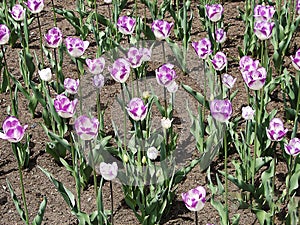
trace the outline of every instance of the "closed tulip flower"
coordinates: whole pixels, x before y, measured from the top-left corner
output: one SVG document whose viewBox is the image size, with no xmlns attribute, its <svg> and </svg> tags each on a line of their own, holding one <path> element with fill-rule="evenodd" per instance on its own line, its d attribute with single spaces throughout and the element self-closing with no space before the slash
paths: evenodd
<svg viewBox="0 0 300 225">
<path fill-rule="evenodd" d="M 300 49 L 298 49 L 294 57 L 292 56 L 291 55 L 292 64 L 296 70 L 300 71 Z"/>
<path fill-rule="evenodd" d="M 235 78 L 228 74 L 224 74 L 222 78 L 222 81 L 223 85 L 229 89 L 231 89 L 234 85 L 236 81 L 237 78 Z"/>
<path fill-rule="evenodd" d="M 101 162 L 99 167 L 100 173 L 105 180 L 110 181 L 116 178 L 118 173 L 118 167 L 116 162 L 111 163 L 113 164 L 102 162 Z"/>
<path fill-rule="evenodd" d="M 150 160 L 154 160 L 158 157 L 158 153 L 159 153 L 157 149 L 158 148 L 152 147 L 151 147 L 147 149 L 147 156 Z"/>
<path fill-rule="evenodd" d="M 224 10 L 222 5 L 220 4 L 212 4 L 210 5 L 205 5 L 206 12 L 206 16 L 213 22 L 216 22 L 220 20 L 222 16 Z"/>
<path fill-rule="evenodd" d="M 287 145 L 285 145 L 285 152 L 289 155 L 296 157 L 300 152 L 300 139 L 296 138 L 292 138 L 294 139 L 291 139 Z"/>
<path fill-rule="evenodd" d="M 226 67 L 227 63 L 227 59 L 226 55 L 222 52 L 217 52 L 211 61 L 215 70 L 220 71 L 222 70 Z"/>
<path fill-rule="evenodd" d="M 176 77 L 176 73 L 174 69 L 174 65 L 173 65 L 169 63 L 162 65 L 162 66 L 155 70 L 156 75 L 156 79 L 159 85 L 167 87 L 173 83 Z"/>
<path fill-rule="evenodd" d="M 26 125 L 22 126 L 17 118 L 13 116 L 10 116 L 4 121 L 2 126 L 3 132 L 4 133 L 0 132 L 0 139 L 7 140 L 10 142 L 15 143 L 20 142 L 23 137 L 28 126 L 29 125 Z"/>
<path fill-rule="evenodd" d="M 105 80 L 104 76 L 101 74 L 97 75 L 95 75 L 92 79 L 93 84 L 96 88 L 100 89 L 104 86 Z"/>
<path fill-rule="evenodd" d="M 273 28 L 275 24 L 274 23 L 274 22 L 259 21 L 254 23 L 254 32 L 258 39 L 262 40 L 266 40 L 270 38 L 271 37 Z"/>
<path fill-rule="evenodd" d="M 182 199 L 185 204 L 186 207 L 191 211 L 197 211 L 201 210 L 204 206 L 206 201 L 206 192 L 204 188 L 205 187 L 199 186 L 193 189 L 192 189 L 185 193 L 182 193 Z"/>
<path fill-rule="evenodd" d="M 242 118 L 244 118 L 246 120 L 253 120 L 255 112 L 255 110 L 254 110 L 249 106 L 245 106 L 247 107 L 242 107 Z"/>
<path fill-rule="evenodd" d="M 120 32 L 125 35 L 129 35 L 132 34 L 135 28 L 136 24 L 136 20 L 133 18 L 126 16 L 121 16 L 120 18 L 119 16 L 117 23 L 117 27 L 119 31 Z"/>
<path fill-rule="evenodd" d="M 169 37 L 171 30 L 174 24 L 175 23 L 170 22 L 170 23 L 166 21 L 162 20 L 154 20 L 152 24 L 152 30 L 155 36 L 158 40 L 163 40 Z"/>
<path fill-rule="evenodd" d="M 130 47 L 127 53 L 127 60 L 130 64 L 132 68 L 137 68 L 142 65 L 143 59 L 143 54 L 139 49 L 135 47 L 131 47 L 131 49 Z"/>
<path fill-rule="evenodd" d="M 76 94 L 78 91 L 80 82 L 79 79 L 75 79 L 77 80 L 70 78 L 66 78 L 64 81 L 64 87 L 67 93 L 72 94 Z"/>
<path fill-rule="evenodd" d="M 147 112 L 148 106 L 144 104 L 143 100 L 139 98 L 135 98 L 131 99 L 126 108 L 129 115 L 132 119 L 136 121 L 140 121 L 144 120 L 147 114 Z"/>
<path fill-rule="evenodd" d="M 296 12 L 299 16 L 300 14 L 300 0 L 297 0 L 296 7 Z"/>
<path fill-rule="evenodd" d="M 215 33 L 215 38 L 216 42 L 221 43 L 221 44 L 225 42 L 227 37 L 226 34 L 225 30 L 221 28 L 220 28 L 216 30 Z"/>
<path fill-rule="evenodd" d="M 28 9 L 32 12 L 30 13 L 36 14 L 42 11 L 44 7 L 44 0 L 27 0 L 29 1 L 23 3 L 28 7 Z"/>
<path fill-rule="evenodd" d="M 10 36 L 10 32 L 9 28 L 5 25 L 4 24 L 0 24 L 0 45 L 3 45 L 8 43 Z"/>
<path fill-rule="evenodd" d="M 97 137 L 98 133 L 99 122 L 97 118 L 90 118 L 84 115 L 82 115 L 75 120 L 75 130 L 78 136 L 83 140 L 91 140 Z"/>
<path fill-rule="evenodd" d="M 210 102 L 210 110 L 212 117 L 216 120 L 220 122 L 227 122 L 230 118 L 232 114 L 233 110 L 232 109 L 232 105 L 230 101 L 226 99 L 227 100 L 220 100 L 216 99 Z"/>
<path fill-rule="evenodd" d="M 89 42 L 87 41 L 83 41 L 79 38 L 67 37 L 65 40 L 65 44 L 68 52 L 71 56 L 77 58 L 83 55 L 88 46 L 89 46 Z"/>
<path fill-rule="evenodd" d="M 199 57 L 199 58 L 203 59 L 207 59 L 208 56 L 213 52 L 211 48 L 212 48 L 212 46 L 210 40 L 208 38 L 204 38 L 197 42 L 193 42 L 192 44 L 192 48 L 193 47 L 196 53 Z"/>
<path fill-rule="evenodd" d="M 50 68 L 46 68 L 46 69 L 39 70 L 38 73 L 40 77 L 40 79 L 47 82 L 51 80 L 52 78 L 52 73 Z"/>
<path fill-rule="evenodd" d="M 259 66 L 259 62 L 258 60 L 254 60 L 250 57 L 248 56 L 244 56 L 240 59 L 239 64 L 239 69 L 240 69 L 242 74 L 246 72 L 246 73 L 257 70 Z"/>
<path fill-rule="evenodd" d="M 89 72 L 95 75 L 98 74 L 102 73 L 105 67 L 105 59 L 102 57 L 98 57 L 100 58 L 92 59 L 87 59 L 85 60 L 88 67 Z"/>
<path fill-rule="evenodd" d="M 281 141 L 288 131 L 288 129 L 285 129 L 282 120 L 278 118 L 274 118 L 270 121 L 269 126 L 269 128 L 266 128 L 266 132 L 268 137 L 271 141 Z"/>
<path fill-rule="evenodd" d="M 169 118 L 167 118 L 163 117 L 161 120 L 161 125 L 163 129 L 169 129 L 172 125 L 173 118 L 171 121 Z"/>
<path fill-rule="evenodd" d="M 256 5 L 254 9 L 254 15 L 253 15 L 256 21 L 270 21 L 272 19 L 275 12 L 275 10 L 273 6 Z"/>
<path fill-rule="evenodd" d="M 58 48 L 61 43 L 62 43 L 63 37 L 61 30 L 57 27 L 54 27 L 50 29 L 44 36 L 48 47 L 53 48 Z"/>
<path fill-rule="evenodd" d="M 256 70 L 248 72 L 245 72 L 241 75 L 243 75 L 243 78 L 248 87 L 253 90 L 260 90 L 264 85 L 266 81 L 267 73 L 265 68 L 263 67 L 261 67 Z"/>
<path fill-rule="evenodd" d="M 125 83 L 129 77 L 130 73 L 130 66 L 129 62 L 126 59 L 122 58 L 118 58 L 109 69 L 109 71 L 111 75 L 114 80 L 121 83 Z"/>
<path fill-rule="evenodd" d="M 67 97 L 63 94 L 59 94 L 61 95 L 57 95 L 54 101 L 54 105 L 55 109 L 59 116 L 63 117 L 64 118 L 69 118 L 73 117 L 74 114 L 76 110 L 76 108 L 78 101 L 79 100 L 75 99 L 72 101 L 70 101 L 68 97 Z"/>
<path fill-rule="evenodd" d="M 14 20 L 19 21 L 23 21 L 25 16 L 25 10 L 22 5 L 18 4 L 17 4 L 15 5 L 14 5 L 10 11 L 10 13 Z"/>
</svg>

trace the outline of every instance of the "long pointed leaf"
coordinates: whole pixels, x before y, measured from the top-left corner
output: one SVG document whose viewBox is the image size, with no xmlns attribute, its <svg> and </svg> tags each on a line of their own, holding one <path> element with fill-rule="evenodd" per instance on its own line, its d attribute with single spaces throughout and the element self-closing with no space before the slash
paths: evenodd
<svg viewBox="0 0 300 225">
<path fill-rule="evenodd" d="M 47 203 L 47 199 L 48 198 L 44 197 L 42 202 L 41 203 L 37 214 L 32 223 L 32 225 L 41 225 L 45 211 Z"/>
</svg>

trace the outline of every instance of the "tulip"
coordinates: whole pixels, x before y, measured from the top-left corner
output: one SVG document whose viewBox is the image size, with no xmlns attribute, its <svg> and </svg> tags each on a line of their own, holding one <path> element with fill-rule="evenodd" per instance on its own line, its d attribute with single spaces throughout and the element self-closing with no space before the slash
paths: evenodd
<svg viewBox="0 0 300 225">
<path fill-rule="evenodd" d="M 66 78 L 64 81 L 64 87 L 67 93 L 72 94 L 76 94 L 78 91 L 79 87 L 79 83 L 80 83 L 79 79 L 76 80 L 71 78 Z"/>
<path fill-rule="evenodd" d="M 59 116 L 63 117 L 64 118 L 69 118 L 73 117 L 73 116 L 75 112 L 78 101 L 79 100 L 75 99 L 72 101 L 68 100 L 70 99 L 63 94 L 59 94 L 61 95 L 57 95 L 54 101 L 54 105 L 55 109 Z"/>
<path fill-rule="evenodd" d="M 298 49 L 294 57 L 292 56 L 290 56 L 292 61 L 292 64 L 296 70 L 300 71 L 300 49 Z"/>
<path fill-rule="evenodd" d="M 269 128 L 266 128 L 266 132 L 268 137 L 271 141 L 281 141 L 288 131 L 288 129 L 284 129 L 284 126 L 282 120 L 278 118 L 274 118 L 270 121 L 269 126 Z"/>
<path fill-rule="evenodd" d="M 271 37 L 273 28 L 275 24 L 274 22 L 259 21 L 254 23 L 254 32 L 258 39 L 262 40 L 266 40 L 270 38 Z"/>
<path fill-rule="evenodd" d="M 220 20 L 222 16 L 224 10 L 221 4 L 213 4 L 209 5 L 205 5 L 206 12 L 206 16 L 213 22 L 216 22 Z"/>
<path fill-rule="evenodd" d="M 63 36 L 61 31 L 58 27 L 54 27 L 50 29 L 47 33 L 47 34 L 44 35 L 46 42 L 48 46 L 48 47 L 53 48 L 58 48 L 58 47 L 62 42 Z"/>
<path fill-rule="evenodd" d="M 213 52 L 211 48 L 212 46 L 210 40 L 208 38 L 204 38 L 197 42 L 193 42 L 192 44 L 192 48 L 193 47 L 196 53 L 201 59 L 205 59 Z"/>
<path fill-rule="evenodd" d="M 85 61 L 88 67 L 89 72 L 95 75 L 98 74 L 102 73 L 105 67 L 105 59 L 102 57 L 97 58 L 92 60 L 93 59 L 86 59 Z"/>
<path fill-rule="evenodd" d="M 97 74 L 99 75 L 95 75 L 92 79 L 93 84 L 96 88 L 100 89 L 104 86 L 105 80 L 103 75 L 101 74 Z"/>
<path fill-rule="evenodd" d="M 249 72 L 257 70 L 259 65 L 259 61 L 258 60 L 254 60 L 250 57 L 248 56 L 244 56 L 240 59 L 239 64 L 239 69 L 241 70 L 242 74 L 245 72 Z"/>
<path fill-rule="evenodd" d="M 254 15 L 253 15 L 256 21 L 270 21 L 272 19 L 275 12 L 275 10 L 273 6 L 256 5 L 254 9 Z"/>
<path fill-rule="evenodd" d="M 91 140 L 97 137 L 98 133 L 99 122 L 97 118 L 90 118 L 84 115 L 82 115 L 75 120 L 75 130 L 78 136 L 83 140 Z"/>
<path fill-rule="evenodd" d="M 249 106 L 245 106 L 247 107 L 242 107 L 242 118 L 244 118 L 246 120 L 253 120 L 254 116 L 255 110 L 254 110 Z"/>
<path fill-rule="evenodd" d="M 148 147 L 147 153 L 147 157 L 151 160 L 155 160 L 158 156 L 158 150 L 154 147 L 150 147 L 149 149 Z"/>
<path fill-rule="evenodd" d="M 18 4 L 17 4 L 15 5 L 14 5 L 10 11 L 9 11 L 14 20 L 19 21 L 23 21 L 25 16 L 25 10 L 22 5 Z"/>
<path fill-rule="evenodd" d="M 296 138 L 292 138 L 294 139 L 291 139 L 287 145 L 285 145 L 285 152 L 289 155 L 293 156 L 297 156 L 300 152 L 300 139 Z"/>
<path fill-rule="evenodd" d="M 127 16 L 123 16 L 119 17 L 119 18 L 117 22 L 117 27 L 119 31 L 120 32 L 125 35 L 129 35 L 133 33 L 134 29 L 135 29 L 136 21 L 135 19 Z"/>
<path fill-rule="evenodd" d="M 227 59 L 226 55 L 222 52 L 217 52 L 211 61 L 213 65 L 215 70 L 220 71 L 224 69 L 227 64 Z"/>
<path fill-rule="evenodd" d="M 44 7 L 44 0 L 27 0 L 29 1 L 23 3 L 28 7 L 28 9 L 32 12 L 30 13 L 36 14 L 42 11 Z"/>
<path fill-rule="evenodd" d="M 243 78 L 248 87 L 253 90 L 260 90 L 264 85 L 266 81 L 267 73 L 265 68 L 263 67 L 261 67 L 254 71 L 246 72 L 245 72 L 241 75 L 243 75 Z"/>
<path fill-rule="evenodd" d="M 226 34 L 225 30 L 224 30 L 220 28 L 216 30 L 215 33 L 215 38 L 216 42 L 221 43 L 221 44 L 225 42 L 227 37 Z"/>
<path fill-rule="evenodd" d="M 26 125 L 22 126 L 17 118 L 13 116 L 9 116 L 11 117 L 6 118 L 4 122 L 3 123 L 2 128 L 4 133 L 0 132 L 0 139 L 7 140 L 10 142 L 15 143 L 20 142 L 23 137 L 28 126 L 29 125 Z"/>
<path fill-rule="evenodd" d="M 143 60 L 143 54 L 140 50 L 135 47 L 131 47 L 131 49 L 130 47 L 127 53 L 127 60 L 130 64 L 132 68 L 136 68 L 140 66 L 142 64 Z"/>
<path fill-rule="evenodd" d="M 173 65 L 169 63 L 162 65 L 162 66 L 155 70 L 156 75 L 156 79 L 159 85 L 167 87 L 174 81 L 176 77 L 176 73 L 174 69 L 173 70 L 174 65 Z"/>
<path fill-rule="evenodd" d="M 163 129 L 169 129 L 171 127 L 173 119 L 171 120 L 168 118 L 163 117 L 161 120 L 161 125 Z"/>
<path fill-rule="evenodd" d="M 52 76 L 52 73 L 50 68 L 46 68 L 46 69 L 39 70 L 38 73 L 40 77 L 40 79 L 47 82 L 51 80 Z"/>
<path fill-rule="evenodd" d="M 236 81 L 237 78 L 235 78 L 228 74 L 224 74 L 222 80 L 223 85 L 227 87 L 229 89 L 231 89 L 234 85 Z"/>
<path fill-rule="evenodd" d="M 162 20 L 154 20 L 152 24 L 152 30 L 155 36 L 158 40 L 163 40 L 169 37 L 171 30 L 174 24 L 173 22 L 170 23 L 166 21 Z"/>
<path fill-rule="evenodd" d="M 123 58 L 119 58 L 113 63 L 112 67 L 109 68 L 109 71 L 111 75 L 114 80 L 121 83 L 125 83 L 127 80 L 130 74 L 130 65 L 128 61 Z"/>
<path fill-rule="evenodd" d="M 299 16 L 300 14 L 300 0 L 297 0 L 296 7 L 296 12 Z"/>
<path fill-rule="evenodd" d="M 136 121 L 140 121 L 144 120 L 147 114 L 148 105 L 145 105 L 142 99 L 138 98 L 134 98 L 132 99 L 131 99 L 126 108 L 129 115 L 132 119 Z"/>
<path fill-rule="evenodd" d="M 100 164 L 100 173 L 105 180 L 110 181 L 116 178 L 117 176 L 118 171 L 118 167 L 116 162 L 111 163 L 113 164 L 102 162 Z"/>
<path fill-rule="evenodd" d="M 202 209 L 203 208 L 206 201 L 205 196 L 206 198 L 206 192 L 204 188 L 205 187 L 199 186 L 193 189 L 192 189 L 185 193 L 182 193 L 182 199 L 188 209 L 192 211 L 198 211 Z"/>
<path fill-rule="evenodd" d="M 104 0 L 105 3 L 108 4 L 112 3 L 112 0 Z"/>
<path fill-rule="evenodd" d="M 178 84 L 174 81 L 172 82 L 166 87 L 168 91 L 168 92 L 173 93 L 177 92 L 178 88 Z"/>
<path fill-rule="evenodd" d="M 210 111 L 213 118 L 220 122 L 227 122 L 230 118 L 233 112 L 232 107 L 230 100 L 220 100 L 216 99 L 210 102 Z"/>
<path fill-rule="evenodd" d="M 149 61 L 151 60 L 152 50 L 147 48 L 140 48 L 139 50 L 142 55 L 142 61 L 144 62 Z"/>
<path fill-rule="evenodd" d="M 71 56 L 76 58 L 82 56 L 89 45 L 89 42 L 87 41 L 83 41 L 79 38 L 67 37 L 65 40 L 65 42 L 67 49 L 68 52 Z"/>
<path fill-rule="evenodd" d="M 4 24 L 0 24 L 0 45 L 3 45 L 8 43 L 10 36 L 10 32 L 9 28 L 5 25 Z"/>
</svg>

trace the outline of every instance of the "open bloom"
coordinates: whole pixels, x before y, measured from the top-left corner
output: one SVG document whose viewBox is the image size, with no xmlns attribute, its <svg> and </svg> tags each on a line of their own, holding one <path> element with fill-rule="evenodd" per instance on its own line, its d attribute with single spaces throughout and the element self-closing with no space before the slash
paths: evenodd
<svg viewBox="0 0 300 225">
<path fill-rule="evenodd" d="M 131 49 L 130 47 L 127 53 L 127 60 L 130 64 L 132 68 L 137 68 L 142 64 L 143 60 L 143 54 L 139 49 L 135 47 L 131 47 Z"/>
<path fill-rule="evenodd" d="M 272 19 L 275 12 L 275 10 L 273 6 L 256 5 L 254 9 L 254 15 L 253 15 L 256 21 L 268 21 Z"/>
<path fill-rule="evenodd" d="M 224 74 L 222 78 L 222 81 L 223 85 L 229 89 L 231 89 L 234 85 L 236 81 L 237 78 L 235 78 L 228 74 Z"/>
<path fill-rule="evenodd" d="M 119 16 L 117 23 L 117 27 L 120 33 L 121 32 L 123 34 L 128 35 L 132 34 L 135 28 L 136 22 L 137 21 L 133 18 L 126 16 L 121 16 L 120 18 Z"/>
<path fill-rule="evenodd" d="M 213 65 L 215 70 L 220 71 L 224 69 L 227 64 L 227 59 L 226 55 L 222 52 L 217 52 L 211 61 Z"/>
<path fill-rule="evenodd" d="M 10 31 L 8 27 L 6 25 L 2 24 L 0 24 L 0 45 L 3 45 L 8 43 L 10 35 Z"/>
<path fill-rule="evenodd" d="M 14 20 L 19 21 L 23 21 L 25 16 L 25 10 L 22 5 L 18 4 L 17 4 L 15 5 L 14 5 L 10 11 L 10 13 Z"/>
<path fill-rule="evenodd" d="M 28 7 L 28 8 L 31 12 L 31 13 L 35 14 L 41 12 L 43 10 L 44 6 L 44 0 L 27 0 L 29 1 L 23 3 Z"/>
<path fill-rule="evenodd" d="M 44 35 L 46 42 L 48 46 L 48 47 L 53 48 L 58 48 L 58 47 L 62 42 L 63 36 L 61 31 L 58 27 L 54 27 L 52 28 Z"/>
<path fill-rule="evenodd" d="M 144 104 L 143 100 L 139 98 L 135 98 L 131 99 L 126 108 L 129 115 L 132 119 L 136 121 L 140 121 L 144 120 L 147 114 L 147 110 L 148 106 Z"/>
<path fill-rule="evenodd" d="M 215 38 L 216 42 L 221 43 L 221 44 L 225 42 L 227 37 L 226 34 L 225 30 L 221 28 L 220 28 L 216 30 L 215 33 Z"/>
<path fill-rule="evenodd" d="M 176 73 L 174 69 L 174 65 L 173 65 L 169 63 L 162 65 L 162 66 L 155 70 L 156 75 L 156 79 L 159 85 L 161 85 L 167 87 L 173 82 L 174 82 L 176 77 Z"/>
<path fill-rule="evenodd" d="M 83 41 L 79 38 L 67 37 L 65 40 L 65 42 L 67 49 L 68 52 L 71 56 L 76 58 L 82 56 L 89 45 L 89 41 Z"/>
<path fill-rule="evenodd" d="M 290 155 L 293 156 L 297 156 L 300 152 L 300 139 L 296 138 L 292 138 L 294 139 L 291 139 L 287 145 L 285 145 L 285 152 Z"/>
<path fill-rule="evenodd" d="M 105 80 L 103 75 L 101 74 L 97 74 L 99 75 L 95 75 L 92 79 L 93 84 L 96 88 L 100 89 L 104 86 Z"/>
<path fill-rule="evenodd" d="M 157 158 L 158 154 L 158 150 L 154 147 L 151 147 L 147 149 L 147 157 L 151 160 L 155 160 Z"/>
<path fill-rule="evenodd" d="M 109 69 L 108 69 L 111 75 L 114 80 L 121 83 L 125 83 L 127 80 L 130 74 L 130 66 L 129 62 L 125 59 L 124 58 L 121 58 L 117 59 Z"/>
<path fill-rule="evenodd" d="M 75 112 L 78 101 L 79 100 L 75 99 L 72 101 L 68 100 L 70 99 L 63 94 L 59 94 L 61 95 L 57 95 L 54 101 L 54 105 L 55 109 L 59 116 L 63 117 L 64 118 L 69 118 L 73 117 L 73 116 Z"/>
<path fill-rule="evenodd" d="M 245 106 L 247 107 L 242 107 L 242 118 L 244 118 L 246 120 L 252 120 L 254 117 L 255 110 L 254 110 L 249 106 Z"/>
<path fill-rule="evenodd" d="M 64 87 L 67 93 L 72 94 L 76 94 L 78 91 L 79 87 L 79 83 L 80 83 L 79 79 L 75 79 L 77 80 L 70 78 L 66 78 L 64 81 Z"/>
<path fill-rule="evenodd" d="M 254 32 L 258 39 L 262 40 L 266 40 L 270 38 L 271 37 L 273 28 L 275 24 L 273 23 L 275 22 L 258 21 L 254 23 Z"/>
<path fill-rule="evenodd" d="M 300 49 L 298 49 L 294 57 L 292 56 L 291 55 L 292 64 L 296 70 L 300 71 Z"/>
<path fill-rule="evenodd" d="M 263 67 L 261 67 L 256 70 L 248 72 L 243 73 L 243 78 L 248 87 L 253 90 L 260 90 L 264 85 L 266 81 L 267 73 L 265 68 Z"/>
<path fill-rule="evenodd" d="M 221 4 L 214 4 L 208 5 L 209 4 L 205 5 L 206 12 L 206 16 L 213 22 L 216 22 L 220 20 L 222 16 L 224 10 Z"/>
<path fill-rule="evenodd" d="M 88 67 L 89 72 L 93 74 L 98 74 L 102 73 L 105 67 L 105 59 L 102 57 L 98 57 L 100 58 L 92 59 L 88 59 L 88 57 L 85 61 Z"/>
<path fill-rule="evenodd" d="M 97 118 L 90 118 L 84 115 L 83 115 L 75 119 L 75 130 L 78 136 L 83 140 L 91 140 L 98 136 L 98 132 L 99 122 Z"/>
<path fill-rule="evenodd" d="M 282 120 L 278 118 L 274 118 L 270 121 L 269 126 L 269 128 L 266 128 L 266 132 L 268 137 L 271 141 L 281 141 L 286 134 L 288 130 L 289 129 L 284 129 L 284 126 Z"/>
<path fill-rule="evenodd" d="M 29 125 L 26 125 L 22 126 L 17 118 L 13 116 L 9 116 L 11 117 L 6 118 L 6 120 L 4 121 L 2 126 L 3 132 L 4 133 L 0 132 L 0 139 L 7 140 L 10 142 L 16 143 L 20 141 L 23 137 L 28 126 Z"/>
<path fill-rule="evenodd" d="M 158 40 L 162 40 L 167 38 L 168 37 L 169 37 L 171 30 L 174 24 L 173 22 L 169 22 L 162 20 L 154 20 L 152 24 L 152 30 L 155 36 Z"/>
<path fill-rule="evenodd" d="M 52 76 L 52 73 L 50 68 L 46 68 L 46 69 L 39 70 L 38 73 L 40 77 L 40 79 L 47 82 L 51 80 Z"/>
<path fill-rule="evenodd" d="M 210 40 L 208 38 L 204 38 L 197 42 L 192 42 L 192 46 L 194 49 L 196 53 L 201 59 L 206 59 L 212 52 L 211 46 L 212 47 Z"/>
<path fill-rule="evenodd" d="M 188 209 L 192 211 L 198 211 L 202 209 L 203 208 L 206 201 L 205 196 L 206 198 L 206 192 L 204 188 L 205 187 L 199 186 L 193 189 L 192 189 L 185 193 L 182 193 L 182 199 Z"/>
<path fill-rule="evenodd" d="M 105 180 L 110 181 L 116 178 L 117 176 L 118 171 L 118 167 L 116 162 L 111 163 L 113 164 L 102 162 L 100 164 L 100 173 Z"/>
<path fill-rule="evenodd" d="M 232 109 L 232 105 L 230 101 L 231 100 L 221 100 L 215 99 L 210 102 L 210 111 L 213 118 L 220 122 L 227 122 L 230 118 L 232 114 L 233 110 Z"/>
</svg>

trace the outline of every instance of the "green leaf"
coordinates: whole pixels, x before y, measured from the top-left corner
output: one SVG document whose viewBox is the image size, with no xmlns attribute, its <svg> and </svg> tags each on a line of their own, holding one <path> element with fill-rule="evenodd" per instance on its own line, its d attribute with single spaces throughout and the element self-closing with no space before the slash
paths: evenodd
<svg viewBox="0 0 300 225">
<path fill-rule="evenodd" d="M 45 211 L 47 203 L 47 199 L 48 198 L 44 197 L 43 200 L 40 205 L 38 213 L 34 219 L 32 223 L 32 225 L 41 225 L 43 220 L 43 218 Z"/>
<path fill-rule="evenodd" d="M 184 84 L 180 85 L 190 94 L 202 105 L 206 107 L 206 109 L 210 110 L 209 109 L 209 103 L 200 92 L 197 92 L 190 87 L 190 86 Z"/>
<path fill-rule="evenodd" d="M 261 225 L 267 224 L 271 224 L 271 219 L 272 217 L 270 213 L 268 213 L 261 209 L 253 209 L 253 210 L 255 213 L 258 220 Z"/>
<path fill-rule="evenodd" d="M 255 189 L 255 187 L 253 185 L 245 183 L 243 180 L 240 180 L 236 178 L 230 174 L 228 174 L 228 179 L 232 182 L 238 187 L 244 191 L 247 191 L 251 193 L 254 193 Z M 225 172 L 221 171 L 218 171 L 224 176 L 225 176 Z"/>
</svg>

